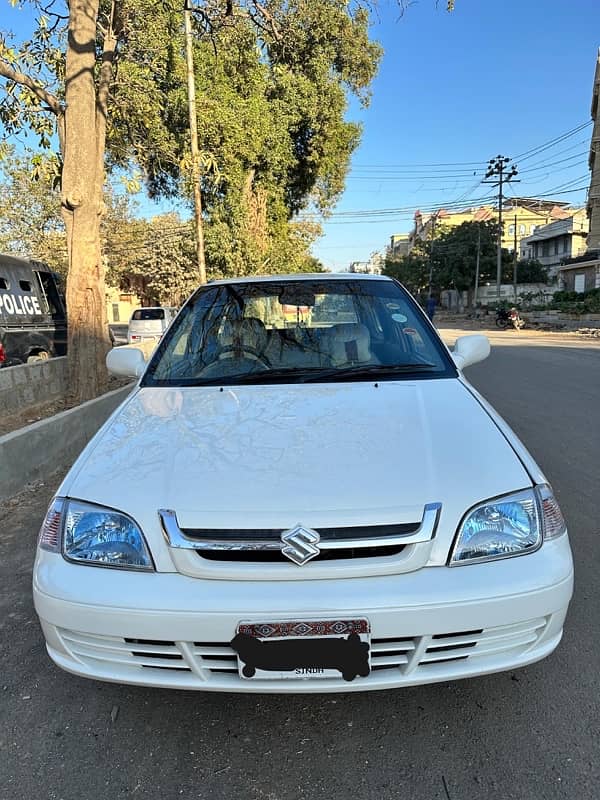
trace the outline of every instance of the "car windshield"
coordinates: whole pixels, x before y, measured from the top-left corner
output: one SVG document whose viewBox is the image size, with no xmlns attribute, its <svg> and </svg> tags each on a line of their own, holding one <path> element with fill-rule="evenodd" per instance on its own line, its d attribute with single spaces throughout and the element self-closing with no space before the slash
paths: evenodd
<svg viewBox="0 0 600 800">
<path fill-rule="evenodd" d="M 188 302 L 151 360 L 142 384 L 152 386 L 170 386 L 319 381 L 448 377 L 456 375 L 448 354 L 411 297 L 395 282 L 388 280 L 304 279 L 300 280 L 243 282 L 204 287 Z"/>
<path fill-rule="evenodd" d="M 134 312 L 132 316 L 132 321 L 148 321 L 163 320 L 165 316 L 164 308 L 147 308 L 145 309 L 139 309 Z"/>
</svg>

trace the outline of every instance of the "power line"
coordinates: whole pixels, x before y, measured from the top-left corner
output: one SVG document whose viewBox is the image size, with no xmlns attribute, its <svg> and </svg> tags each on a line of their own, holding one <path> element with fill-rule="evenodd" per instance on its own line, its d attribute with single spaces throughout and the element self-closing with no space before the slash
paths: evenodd
<svg viewBox="0 0 600 800">
<path fill-rule="evenodd" d="M 445 174 L 437 175 L 428 175 L 416 174 L 406 174 L 386 175 L 382 174 L 362 175 L 356 175 L 350 174 L 347 179 L 348 181 L 393 182 L 418 182 L 438 180 L 439 181 L 452 181 L 455 185 L 471 183 L 474 176 L 473 173 L 458 175 Z M 557 165 L 569 162 L 587 155 L 587 150 L 562 159 L 555 160 L 547 159 L 535 163 L 531 165 L 526 169 L 521 171 L 521 174 L 529 174 L 534 172 L 552 168 Z M 483 170 L 479 173 L 483 178 L 484 172 Z"/>
<path fill-rule="evenodd" d="M 391 164 L 358 164 L 354 167 L 368 169 L 372 168 L 376 169 L 381 167 L 388 168 L 421 167 L 427 168 L 432 167 L 477 166 L 482 166 L 483 160 L 478 161 L 464 162 L 449 162 L 427 163 L 410 162 L 405 164 L 399 164 L 395 165 Z"/>
<path fill-rule="evenodd" d="M 547 163 L 540 162 L 535 166 L 530 166 L 526 169 L 521 171 L 520 174 L 526 174 L 537 171 L 548 169 L 563 163 L 572 161 L 577 158 L 581 159 L 582 156 L 587 156 L 587 152 L 586 151 L 578 153 L 569 157 L 552 162 L 545 162 Z M 576 166 L 574 164 L 570 166 Z"/>
<path fill-rule="evenodd" d="M 409 214 L 414 214 L 415 210 L 414 205 L 404 207 L 372 209 L 354 210 L 339 212 L 333 212 L 328 218 L 338 218 L 374 216 L 386 215 Z M 425 207 L 420 209 L 421 213 L 425 214 L 443 210 L 447 210 L 456 208 L 465 209 L 465 201 L 461 200 L 456 200 L 451 202 Z M 469 207 L 484 205 L 494 198 L 493 194 L 480 197 L 474 198 L 469 201 Z M 310 217 L 304 217 L 303 220 L 310 220 Z M 323 220 L 327 223 L 328 219 Z"/>
<path fill-rule="evenodd" d="M 589 120 L 543 144 L 515 156 L 515 160 L 522 161 L 527 160 L 540 152 L 544 151 L 572 136 L 592 124 L 593 120 Z"/>
<path fill-rule="evenodd" d="M 451 181 L 459 183 L 468 183 L 473 180 L 474 174 L 460 176 L 448 175 L 393 175 L 381 176 L 377 175 L 367 176 L 363 176 L 349 175 L 347 180 L 354 181 L 369 181 L 396 182 L 400 181 L 415 182 L 419 182 L 427 180 L 446 181 Z M 483 171 L 480 173 L 483 178 Z"/>
<path fill-rule="evenodd" d="M 587 191 L 589 188 L 589 184 L 584 186 L 578 187 L 574 189 L 571 189 L 567 191 L 560 191 L 556 192 L 556 190 L 551 191 L 546 193 L 538 193 L 535 197 L 543 197 L 550 196 L 556 193 L 561 194 L 568 194 L 573 193 L 584 190 Z"/>
<path fill-rule="evenodd" d="M 584 174 L 568 181 L 553 188 L 547 191 L 549 191 L 553 193 L 559 190 L 564 188 L 568 188 L 574 183 L 576 183 L 587 178 L 589 176 L 586 174 Z"/>
<path fill-rule="evenodd" d="M 432 173 L 438 172 L 447 173 L 457 173 L 457 177 L 466 176 L 473 173 L 469 170 L 458 168 L 473 167 L 483 168 L 485 164 L 485 158 L 478 161 L 446 162 L 410 162 L 395 164 L 389 164 L 357 163 L 351 167 L 350 174 L 357 172 L 391 172 L 397 170 L 403 173 L 414 171 Z M 591 119 L 571 129 L 548 141 L 534 147 L 516 156 L 515 160 L 523 161 L 564 141 L 592 124 Z M 555 154 L 559 155 L 572 149 L 578 145 L 576 144 Z M 586 140 L 582 140 L 579 144 L 584 144 Z"/>
</svg>

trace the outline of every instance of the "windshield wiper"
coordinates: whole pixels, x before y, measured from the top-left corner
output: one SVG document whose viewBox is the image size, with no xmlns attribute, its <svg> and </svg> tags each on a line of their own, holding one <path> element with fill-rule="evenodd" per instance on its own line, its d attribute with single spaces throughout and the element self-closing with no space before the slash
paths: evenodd
<svg viewBox="0 0 600 800">
<path fill-rule="evenodd" d="M 322 370 L 303 379 L 308 382 L 325 380 L 332 381 L 340 380 L 349 377 L 382 376 L 411 373 L 422 371 L 438 370 L 438 365 L 428 362 L 415 362 L 413 363 L 394 365 L 356 365 L 344 368 Z"/>
<path fill-rule="evenodd" d="M 298 368 L 290 367 L 202 379 L 201 377 L 191 380 L 184 380 L 178 385 L 185 386 L 216 386 L 258 384 L 280 380 L 292 383 L 300 383 L 322 381 L 333 381 L 348 377 L 379 376 L 412 373 L 417 371 L 437 369 L 437 365 L 427 362 L 416 362 L 411 364 L 393 365 L 356 365 L 344 368 Z"/>
<path fill-rule="evenodd" d="M 200 375 L 197 379 L 186 381 L 181 385 L 192 386 L 217 386 L 251 384 L 269 383 L 273 380 L 284 379 L 291 379 L 291 382 L 302 382 L 308 377 L 321 372 L 321 368 L 306 369 L 290 367 L 285 368 L 268 369 L 247 373 L 243 373 L 203 379 Z"/>
</svg>

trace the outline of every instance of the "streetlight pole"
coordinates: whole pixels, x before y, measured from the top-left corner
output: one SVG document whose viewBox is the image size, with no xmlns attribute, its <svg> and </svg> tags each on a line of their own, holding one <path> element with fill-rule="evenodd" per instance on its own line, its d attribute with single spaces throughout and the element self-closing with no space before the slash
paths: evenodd
<svg viewBox="0 0 600 800">
<path fill-rule="evenodd" d="M 190 138 L 192 161 L 192 175 L 195 215 L 195 222 L 197 265 L 200 284 L 206 284 L 206 270 L 204 246 L 201 191 L 200 184 L 200 164 L 198 140 L 195 88 L 195 82 L 193 58 L 193 35 L 191 19 L 191 0 L 185 0 L 184 7 L 185 42 L 188 103 Z"/>
<path fill-rule="evenodd" d="M 502 240 L 503 232 L 502 221 L 503 199 L 503 184 L 513 181 L 519 172 L 514 164 L 508 171 L 508 165 L 512 159 L 499 155 L 494 159 L 490 159 L 484 181 L 481 183 L 491 183 L 498 187 L 498 210 L 499 226 L 497 241 L 497 291 L 498 303 L 500 303 L 501 287 L 502 257 Z"/>
</svg>

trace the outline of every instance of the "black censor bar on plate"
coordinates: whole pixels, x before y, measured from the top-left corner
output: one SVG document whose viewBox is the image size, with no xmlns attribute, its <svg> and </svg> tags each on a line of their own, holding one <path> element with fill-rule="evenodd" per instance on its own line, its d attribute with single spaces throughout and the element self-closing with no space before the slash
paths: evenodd
<svg viewBox="0 0 600 800">
<path fill-rule="evenodd" d="M 257 669 L 268 671 L 293 671 L 297 669 L 337 669 L 345 680 L 352 681 L 356 676 L 366 677 L 370 674 L 369 659 L 369 643 L 361 641 L 359 634 L 351 633 L 347 638 L 330 637 L 269 641 L 263 641 L 248 634 L 238 633 L 231 641 L 231 645 L 243 663 L 242 674 L 248 678 L 254 677 Z"/>
</svg>

